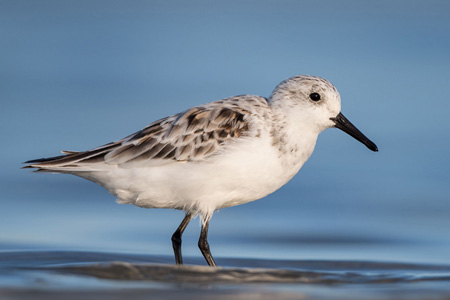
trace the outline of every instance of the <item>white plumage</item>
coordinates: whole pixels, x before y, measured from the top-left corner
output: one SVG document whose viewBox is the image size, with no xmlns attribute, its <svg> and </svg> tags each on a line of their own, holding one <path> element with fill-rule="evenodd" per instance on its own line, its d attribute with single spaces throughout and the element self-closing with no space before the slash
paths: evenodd
<svg viewBox="0 0 450 300">
<path fill-rule="evenodd" d="M 319 77 L 299 75 L 286 80 L 279 84 L 268 99 L 258 96 L 242 95 L 205 104 L 154 122 L 143 129 L 121 140 L 83 152 L 64 151 L 65 155 L 51 158 L 29 161 L 28 169 L 37 167 L 38 171 L 68 173 L 82 177 L 101 185 L 118 198 L 118 202 L 149 208 L 172 208 L 186 211 L 186 217 L 172 238 L 177 263 L 182 263 L 180 246 L 182 232 L 193 216 L 200 214 L 203 224 L 199 245 L 209 265 L 215 265 L 206 239 L 209 221 L 214 211 L 218 209 L 241 204 L 259 199 L 277 190 L 294 176 L 313 152 L 319 133 L 328 127 L 338 127 L 361 141 L 372 150 L 377 151 L 377 147 L 352 125 L 340 112 L 340 95 L 331 83 Z"/>
</svg>

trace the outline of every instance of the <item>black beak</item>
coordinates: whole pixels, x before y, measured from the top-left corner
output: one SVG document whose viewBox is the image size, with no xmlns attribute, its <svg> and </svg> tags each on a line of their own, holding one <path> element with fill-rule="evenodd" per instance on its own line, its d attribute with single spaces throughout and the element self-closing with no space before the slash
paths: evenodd
<svg viewBox="0 0 450 300">
<path fill-rule="evenodd" d="M 365 145 L 371 150 L 374 151 L 378 151 L 378 149 L 376 145 L 371 141 L 361 132 L 346 118 L 344 116 L 341 112 L 334 118 L 330 118 L 331 120 L 335 122 L 335 127 L 340 129 L 348 134 Z"/>
</svg>

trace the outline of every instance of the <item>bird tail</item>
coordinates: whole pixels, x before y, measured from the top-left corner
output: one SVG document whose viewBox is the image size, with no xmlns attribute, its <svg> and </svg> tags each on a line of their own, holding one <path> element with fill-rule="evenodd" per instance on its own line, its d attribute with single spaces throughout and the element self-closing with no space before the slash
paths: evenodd
<svg viewBox="0 0 450 300">
<path fill-rule="evenodd" d="M 23 167 L 24 169 L 31 168 L 36 168 L 35 172 L 52 172 L 69 173 L 79 171 L 89 171 L 98 170 L 99 163 L 104 162 L 104 156 L 118 143 L 111 143 L 91 150 L 78 152 L 76 151 L 62 151 L 63 155 L 46 158 L 35 159 L 24 162 L 27 165 Z"/>
</svg>

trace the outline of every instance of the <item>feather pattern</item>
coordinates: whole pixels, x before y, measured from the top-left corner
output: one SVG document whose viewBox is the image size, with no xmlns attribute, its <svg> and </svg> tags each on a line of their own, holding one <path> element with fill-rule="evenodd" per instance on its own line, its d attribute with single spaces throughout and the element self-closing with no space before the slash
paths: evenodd
<svg viewBox="0 0 450 300">
<path fill-rule="evenodd" d="M 24 168 L 50 169 L 63 172 L 67 169 L 83 171 L 86 165 L 92 165 L 99 162 L 107 165 L 128 168 L 139 166 L 147 167 L 176 162 L 196 161 L 205 159 L 217 152 L 223 146 L 232 141 L 243 137 L 256 135 L 255 131 L 251 130 L 252 119 L 259 115 L 257 111 L 265 111 L 270 109 L 266 99 L 260 96 L 242 95 L 217 101 L 189 109 L 183 112 L 155 121 L 141 130 L 122 139 L 87 151 L 63 151 L 64 155 L 25 162 L 31 164 Z"/>
</svg>

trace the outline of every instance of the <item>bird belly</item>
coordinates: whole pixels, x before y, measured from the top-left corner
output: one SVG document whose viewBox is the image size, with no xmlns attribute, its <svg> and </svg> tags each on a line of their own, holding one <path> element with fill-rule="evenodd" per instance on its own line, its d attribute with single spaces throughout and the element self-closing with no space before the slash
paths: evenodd
<svg viewBox="0 0 450 300">
<path fill-rule="evenodd" d="M 244 143 L 237 143 L 220 153 L 203 161 L 185 162 L 175 162 L 155 167 L 124 169 L 120 167 L 101 172 L 91 172 L 90 174 L 78 175 L 101 185 L 118 198 L 118 203 L 126 203 L 148 208 L 175 208 L 210 217 L 216 209 L 238 205 L 259 199 L 277 190 L 294 176 L 300 168 L 304 161 L 293 163 L 291 167 L 287 169 L 282 163 L 278 149 L 269 144 L 268 139 L 255 139 Z"/>
</svg>

